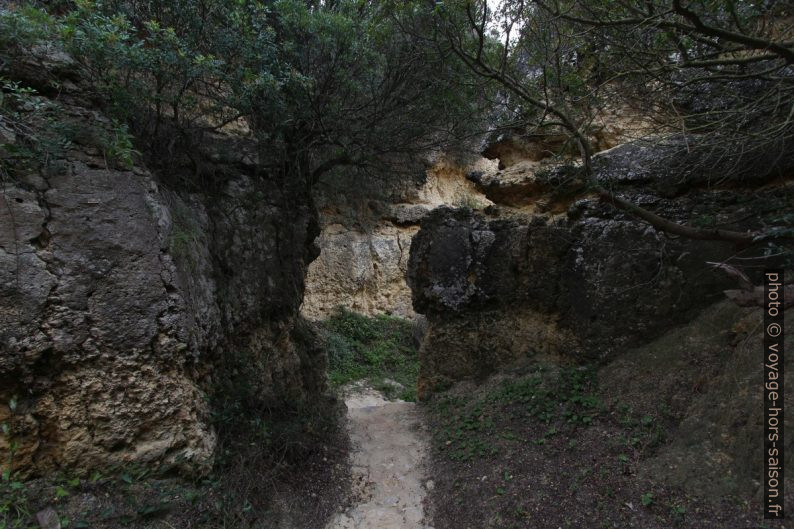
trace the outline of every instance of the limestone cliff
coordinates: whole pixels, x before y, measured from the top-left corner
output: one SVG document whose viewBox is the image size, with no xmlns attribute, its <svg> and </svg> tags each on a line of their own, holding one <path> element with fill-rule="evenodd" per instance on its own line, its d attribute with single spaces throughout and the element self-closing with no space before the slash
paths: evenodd
<svg viewBox="0 0 794 529">
<path fill-rule="evenodd" d="M 720 262 L 737 253 L 731 244 L 670 237 L 631 217 L 570 184 L 569 169 L 561 168 L 519 174 L 525 185 L 516 185 L 516 165 L 493 175 L 471 174 L 483 189 L 504 187 L 520 207 L 495 206 L 478 215 L 467 210 L 441 209 L 426 217 L 412 244 L 408 275 L 415 309 L 429 319 L 429 331 L 423 347 L 421 385 L 426 390 L 461 378 L 482 377 L 512 360 L 541 353 L 579 359 L 610 359 L 627 347 L 645 343 L 673 326 L 687 321 L 705 307 L 723 298 L 722 290 L 732 286 L 726 276 L 714 271 L 706 262 Z M 732 189 L 701 186 L 707 175 L 687 187 L 653 164 L 659 152 L 647 146 L 628 144 L 605 153 L 597 158 L 596 177 L 641 205 L 675 221 L 686 223 L 704 221 L 741 230 L 756 229 L 771 222 L 762 212 L 772 215 L 790 200 L 794 191 L 791 185 L 771 185 L 780 179 L 777 173 L 767 174 L 771 186 L 746 198 Z M 501 193 L 487 193 L 496 200 Z M 509 172 L 506 183 L 499 177 Z"/>
<path fill-rule="evenodd" d="M 410 244 L 422 218 L 435 208 L 446 205 L 482 208 L 492 204 L 466 177 L 467 171 L 494 169 L 497 163 L 481 158 L 472 163 L 455 162 L 442 157 L 428 162 L 429 167 L 425 172 L 418 168 L 413 179 L 405 177 L 391 182 L 371 182 L 365 177 L 342 183 L 335 181 L 320 186 L 316 193 L 322 231 L 317 243 L 321 250 L 319 257 L 310 265 L 302 313 L 310 319 L 321 319 L 328 316 L 338 305 L 367 315 L 388 314 L 409 318 L 414 317 L 410 290 L 405 282 Z"/>
<path fill-rule="evenodd" d="M 117 133 L 116 126 L 88 103 L 74 84 L 55 101 L 47 101 L 64 130 L 72 131 L 64 148 L 34 169 L 3 181 L 0 202 L 0 421 L 10 425 L 9 435 L 0 437 L 0 463 L 29 475 L 63 469 L 79 473 L 130 464 L 176 468 L 189 473 L 202 473 L 211 466 L 216 438 L 210 415 L 220 379 L 255 381 L 255 395 L 265 406 L 286 406 L 321 393 L 325 389 L 324 354 L 297 322 L 307 264 L 315 257 L 316 214 L 304 181 L 283 181 L 258 169 L 256 152 L 246 139 L 223 135 L 207 135 L 193 154 L 208 185 L 204 191 L 181 184 L 183 176 L 195 177 L 196 166 L 175 156 L 167 171 L 150 172 L 139 158 L 128 168 L 109 157 L 105 139 Z M 4 143 L 18 141 L 12 133 Z"/>
<path fill-rule="evenodd" d="M 592 196 L 575 180 L 576 169 L 547 167 L 515 159 L 496 172 L 473 172 L 468 175 L 496 205 L 479 212 L 442 207 L 424 218 L 411 246 L 408 275 L 415 310 L 427 318 L 427 330 L 420 351 L 419 395 L 424 399 L 460 380 L 482 381 L 494 372 L 535 362 L 555 365 L 584 363 L 599 366 L 600 397 L 616 407 L 627 406 L 639 415 L 664 413 L 673 437 L 649 459 L 644 471 L 655 479 L 700 494 L 705 490 L 717 497 L 735 493 L 746 499 L 759 492 L 762 452 L 756 433 L 762 430 L 759 354 L 762 342 L 760 308 L 741 308 L 726 300 L 722 290 L 736 288 L 732 279 L 708 263 L 729 261 L 738 255 L 755 284 L 760 284 L 760 268 L 783 266 L 781 249 L 765 253 L 762 247 L 738 248 L 727 242 L 694 240 L 667 235 Z M 708 171 L 694 161 L 687 167 L 687 160 L 670 160 L 668 148 L 632 142 L 603 153 L 595 159 L 595 177 L 617 194 L 678 223 L 722 227 L 741 231 L 773 226 L 794 200 L 791 158 L 758 166 L 751 180 L 723 181 L 719 162 Z M 794 383 L 786 383 L 787 404 L 791 405 Z"/>
<path fill-rule="evenodd" d="M 545 187 L 535 182 L 534 174 L 554 167 L 554 158 L 567 144 L 562 136 L 531 136 L 506 133 L 487 140 L 475 148 L 483 153 L 453 156 L 437 154 L 431 155 L 424 161 L 427 169 L 411 168 L 400 178 L 380 179 L 371 175 L 361 177 L 333 175 L 329 181 L 321 182 L 314 194 L 319 208 L 322 232 L 317 242 L 321 250 L 320 256 L 310 265 L 302 313 L 312 320 L 326 317 L 339 305 L 364 314 L 391 314 L 411 318 L 415 316 L 411 301 L 411 291 L 405 279 L 408 269 L 408 249 L 422 219 L 434 209 L 445 206 L 481 210 L 496 203 L 518 209 L 525 213 L 542 212 L 553 206 L 558 214 L 567 204 L 549 202 Z M 627 106 L 614 104 L 599 110 L 594 118 L 591 140 L 598 150 L 608 149 L 639 135 L 649 126 L 642 114 Z"/>
</svg>

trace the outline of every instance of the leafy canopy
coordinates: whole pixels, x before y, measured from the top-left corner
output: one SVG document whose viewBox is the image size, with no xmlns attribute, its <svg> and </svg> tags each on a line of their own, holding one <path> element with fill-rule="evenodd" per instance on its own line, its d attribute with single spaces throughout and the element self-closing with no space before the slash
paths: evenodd
<svg viewBox="0 0 794 529">
<path fill-rule="evenodd" d="M 0 54 L 12 60 L 47 42 L 68 51 L 117 119 L 127 122 L 152 158 L 166 158 L 178 147 L 187 152 L 201 135 L 231 127 L 257 138 L 266 156 L 263 167 L 284 167 L 312 178 L 341 165 L 370 168 L 455 143 L 478 127 L 480 87 L 445 47 L 413 40 L 406 28 L 420 29 L 433 20 L 402 4 L 348 0 L 316 2 L 293 0 L 79 0 L 50 12 L 33 4 L 0 8 Z"/>
</svg>

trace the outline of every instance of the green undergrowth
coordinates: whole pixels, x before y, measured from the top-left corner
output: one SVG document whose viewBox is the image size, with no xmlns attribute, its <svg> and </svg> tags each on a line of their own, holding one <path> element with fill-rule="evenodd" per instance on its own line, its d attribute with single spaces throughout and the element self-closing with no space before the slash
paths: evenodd
<svg viewBox="0 0 794 529">
<path fill-rule="evenodd" d="M 138 467 L 124 466 L 104 474 L 98 471 L 82 476 L 60 472 L 48 477 L 24 481 L 5 475 L 0 486 L 0 529 L 19 529 L 38 528 L 36 513 L 50 510 L 61 528 L 77 529 L 81 528 L 166 527 L 164 520 L 176 511 L 189 512 L 198 521 L 201 501 L 217 495 L 217 484 L 208 479 L 198 484 L 165 477 L 161 473 Z M 204 508 L 206 516 L 212 509 Z"/>
<path fill-rule="evenodd" d="M 432 411 L 439 418 L 441 428 L 436 431 L 436 444 L 450 459 L 466 461 L 475 458 L 497 456 L 499 444 L 493 442 L 494 435 L 503 440 L 543 445 L 552 437 L 577 428 L 588 426 L 606 412 L 606 407 L 596 394 L 594 370 L 588 367 L 569 367 L 549 369 L 543 366 L 535 366 L 529 373 L 517 378 L 505 380 L 488 389 L 465 397 L 453 394 L 439 395 L 432 404 Z M 530 420 L 542 425 L 530 439 L 517 434 L 511 426 L 514 422 L 525 423 Z"/>
<path fill-rule="evenodd" d="M 368 317 L 339 307 L 330 318 L 319 324 L 329 359 L 329 378 L 332 385 L 337 388 L 356 381 L 364 381 L 385 394 L 387 398 L 397 398 L 408 401 L 416 401 L 416 382 L 418 375 L 418 352 L 412 341 L 411 323 L 401 318 L 382 315 Z"/>
<path fill-rule="evenodd" d="M 587 366 L 563 367 L 537 365 L 521 376 L 503 380 L 486 389 L 465 396 L 452 393 L 441 394 L 432 401 L 431 411 L 438 421 L 435 444 L 449 459 L 463 461 L 498 456 L 499 444 L 493 440 L 540 446 L 546 445 L 554 438 L 568 438 L 571 450 L 576 445 L 575 432 L 597 424 L 617 422 L 625 434 L 618 441 L 624 451 L 648 453 L 664 443 L 665 431 L 659 416 L 637 414 L 626 403 L 609 406 L 601 399 L 595 368 Z M 525 428 L 534 424 L 528 436 Z M 515 425 L 521 425 L 521 432 Z"/>
<path fill-rule="evenodd" d="M 673 467 L 661 466 L 672 436 L 677 435 L 681 420 L 669 404 L 627 397 L 599 377 L 599 369 L 589 366 L 535 365 L 517 366 L 477 386 L 462 383 L 432 397 L 427 406 L 427 422 L 432 434 L 432 471 L 435 487 L 429 499 L 435 514 L 434 525 L 448 527 L 518 528 L 523 527 L 700 527 L 713 529 L 727 527 L 757 527 L 748 521 L 756 516 L 744 498 L 695 492 L 674 483 Z"/>
<path fill-rule="evenodd" d="M 217 465 L 207 476 L 190 478 L 167 470 L 130 466 L 92 472 L 63 471 L 44 477 L 29 479 L 5 472 L 0 476 L 0 529 L 38 529 L 37 513 L 49 510 L 63 529 L 164 529 L 175 528 L 220 529 L 251 529 L 264 527 L 298 526 L 322 523 L 346 491 L 345 450 L 337 439 L 321 447 L 314 438 L 320 436 L 317 430 L 325 421 L 303 409 L 290 417 L 270 417 L 266 420 L 244 419 L 245 424 L 234 424 L 229 432 L 221 432 Z M 305 497 L 310 495 L 321 498 L 306 509 Z"/>
</svg>

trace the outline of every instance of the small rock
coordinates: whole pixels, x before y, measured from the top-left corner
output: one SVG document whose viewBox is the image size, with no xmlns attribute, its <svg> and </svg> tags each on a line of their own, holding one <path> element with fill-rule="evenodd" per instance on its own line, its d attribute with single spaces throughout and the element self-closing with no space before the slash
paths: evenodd
<svg viewBox="0 0 794 529">
<path fill-rule="evenodd" d="M 57 513 L 54 509 L 50 508 L 45 509 L 40 511 L 36 514 L 36 519 L 41 529 L 61 529 L 61 525 L 60 520 Z"/>
<path fill-rule="evenodd" d="M 0 143 L 10 145 L 16 144 L 16 135 L 11 129 L 6 127 L 0 122 Z"/>
<path fill-rule="evenodd" d="M 383 502 L 382 502 L 384 506 L 394 506 L 398 504 L 400 499 L 396 496 L 389 496 L 385 498 L 384 498 Z"/>
<path fill-rule="evenodd" d="M 428 480 L 425 484 L 425 486 L 426 490 L 430 491 L 433 490 L 435 485 L 433 480 Z"/>
<path fill-rule="evenodd" d="M 395 389 L 400 391 L 405 389 L 404 385 L 394 380 L 388 378 L 384 378 L 383 381 L 384 384 L 390 386 Z"/>
</svg>

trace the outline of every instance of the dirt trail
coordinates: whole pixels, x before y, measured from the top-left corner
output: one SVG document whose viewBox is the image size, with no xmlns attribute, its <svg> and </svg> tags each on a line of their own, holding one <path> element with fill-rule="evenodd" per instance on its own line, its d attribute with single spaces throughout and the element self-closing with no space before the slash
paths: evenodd
<svg viewBox="0 0 794 529">
<path fill-rule="evenodd" d="M 428 450 L 428 444 L 415 403 L 385 400 L 381 394 L 371 389 L 359 385 L 346 391 L 345 403 L 348 409 L 348 427 L 353 447 L 352 461 L 353 495 L 353 505 L 344 512 L 336 515 L 325 529 L 432 529 L 425 525 L 422 502 L 429 484 L 424 477 L 424 460 Z"/>
</svg>

